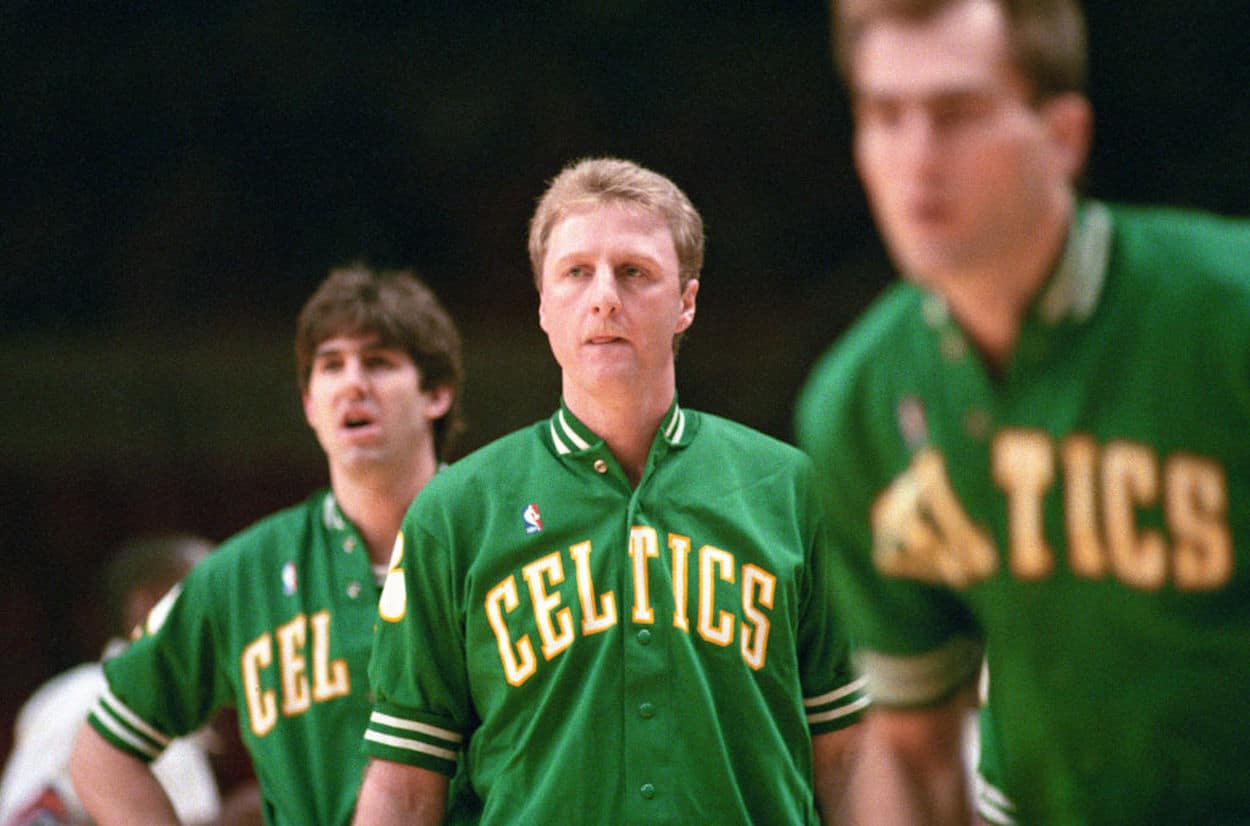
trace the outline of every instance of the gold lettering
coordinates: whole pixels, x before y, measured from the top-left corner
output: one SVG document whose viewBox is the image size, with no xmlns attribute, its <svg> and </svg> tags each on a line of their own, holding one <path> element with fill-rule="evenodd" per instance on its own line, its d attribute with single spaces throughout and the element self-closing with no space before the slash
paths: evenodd
<svg viewBox="0 0 1250 826">
<path fill-rule="evenodd" d="M 715 578 L 731 583 L 734 583 L 734 560 L 731 554 L 723 550 L 705 545 L 700 550 L 699 635 L 706 640 L 721 646 L 727 646 L 732 642 L 734 631 L 734 617 L 729 612 L 722 610 L 717 613 L 715 625 L 712 620 L 715 609 Z"/>
<path fill-rule="evenodd" d="M 326 609 L 313 614 L 310 618 L 313 644 L 313 670 L 312 697 L 315 702 L 322 702 L 350 694 L 350 681 L 348 667 L 345 660 L 340 658 L 331 662 L 329 658 L 330 646 L 330 613 Z"/>
<path fill-rule="evenodd" d="M 775 576 L 752 564 L 745 564 L 742 569 L 742 604 L 745 617 L 741 629 L 741 649 L 743 658 L 752 669 L 759 670 L 765 666 L 767 645 L 770 631 L 770 621 L 760 607 L 772 609 L 774 604 L 776 585 Z"/>
<path fill-rule="evenodd" d="M 1155 505 L 1158 495 L 1158 470 L 1154 454 L 1147 446 L 1118 440 L 1107 445 L 1104 451 L 1102 480 L 1104 513 L 1108 544 L 1113 571 L 1120 580 L 1135 588 L 1153 590 L 1162 586 L 1167 578 L 1167 553 L 1164 538 L 1157 530 L 1137 531 L 1136 508 Z"/>
<path fill-rule="evenodd" d="M 673 626 L 683 631 L 689 633 L 688 607 L 688 559 L 692 546 L 691 538 L 669 533 L 667 543 L 672 555 L 671 561 L 672 569 L 672 586 L 675 605 L 673 617 Z"/>
<path fill-rule="evenodd" d="M 994 441 L 991 460 L 993 478 L 1006 494 L 1009 532 L 1009 564 L 1013 575 L 1023 580 L 1035 580 L 1048 576 L 1054 568 L 1054 554 L 1044 535 L 1043 498 L 1056 477 L 1050 438 L 1042 431 L 1013 430 L 1007 429 L 999 432 Z"/>
<path fill-rule="evenodd" d="M 1095 482 L 1098 462 L 1098 446 L 1092 437 L 1083 434 L 1066 437 L 1061 448 L 1061 459 L 1064 470 L 1064 491 L 1065 525 L 1068 542 L 1068 565 L 1076 575 L 1091 579 L 1103 578 L 1107 571 L 1106 553 L 1099 532 Z"/>
<path fill-rule="evenodd" d="M 567 607 L 557 609 L 561 602 L 560 592 L 548 593 L 544 581 L 544 576 L 551 585 L 557 585 L 565 580 L 560 554 L 557 550 L 522 568 L 522 572 L 529 586 L 536 622 L 542 642 L 542 653 L 548 661 L 567 648 L 573 641 L 571 610 Z M 557 628 L 552 623 L 552 611 L 554 610 Z"/>
<path fill-rule="evenodd" d="M 282 713 L 289 717 L 306 712 L 311 703 L 309 688 L 306 672 L 307 668 L 306 659 L 302 653 L 306 643 L 306 616 L 301 613 L 275 630 L 277 640 L 282 684 Z"/>
<path fill-rule="evenodd" d="M 515 655 L 509 632 L 503 615 L 505 611 L 510 613 L 518 607 L 519 603 L 515 577 L 510 576 L 489 590 L 486 597 L 486 610 L 489 622 L 495 634 L 501 661 L 507 682 L 514 686 L 519 686 L 536 672 L 536 658 L 528 635 L 524 635 L 516 642 Z"/>
<path fill-rule="evenodd" d="M 379 602 L 379 615 L 386 622 L 395 623 L 401 621 L 406 614 L 406 586 L 402 564 L 404 556 L 404 537 L 402 530 L 397 536 L 394 544 L 386 578 Z"/>
<path fill-rule="evenodd" d="M 570 547 L 570 554 L 575 564 L 575 576 L 577 582 L 582 613 L 582 634 L 588 636 L 616 625 L 617 619 L 614 592 L 608 591 L 597 601 L 592 578 L 589 560 L 592 547 L 589 540 Z"/>
<path fill-rule="evenodd" d="M 658 539 L 655 529 L 644 526 L 636 526 L 631 528 L 628 551 L 633 563 L 634 600 L 632 619 L 634 623 L 649 624 L 654 623 L 654 615 L 649 592 L 648 559 L 658 557 Z"/>
<path fill-rule="evenodd" d="M 266 632 L 245 647 L 240 658 L 240 671 L 243 680 L 244 692 L 250 728 L 256 737 L 263 737 L 270 732 L 278 720 L 275 692 L 271 689 L 263 689 L 261 683 L 261 672 L 272 664 L 272 647 L 270 634 Z"/>
<path fill-rule="evenodd" d="M 1175 582 L 1177 589 L 1189 591 L 1212 590 L 1226 585 L 1231 578 L 1234 565 L 1233 541 L 1227 523 L 1227 491 L 1224 473 L 1218 464 L 1195 456 L 1173 455 L 1165 462 L 1165 505 L 1168 524 L 1175 542 L 1174 553 Z"/>
<path fill-rule="evenodd" d="M 988 535 L 974 524 L 964 511 L 949 482 L 943 458 L 931 448 L 917 452 L 909 469 L 898 477 L 873 503 L 871 515 L 874 537 L 873 559 L 879 570 L 887 575 L 964 587 L 991 576 L 997 566 L 997 553 Z"/>
</svg>

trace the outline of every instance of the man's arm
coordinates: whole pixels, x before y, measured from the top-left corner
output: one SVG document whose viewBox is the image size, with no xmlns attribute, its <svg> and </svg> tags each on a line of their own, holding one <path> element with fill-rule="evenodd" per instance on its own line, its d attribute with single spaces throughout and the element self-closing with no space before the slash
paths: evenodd
<svg viewBox="0 0 1250 826">
<path fill-rule="evenodd" d="M 971 819 L 962 748 L 962 739 L 967 715 L 976 698 L 970 686 L 939 706 L 920 709 L 873 708 L 865 718 L 862 744 L 856 761 L 850 794 L 852 821 L 863 826 L 906 824 L 918 826 L 941 826 L 970 823 Z"/>
<path fill-rule="evenodd" d="M 813 778 L 816 803 L 822 822 L 827 826 L 848 822 L 847 807 L 851 773 L 857 756 L 861 736 L 862 724 L 856 724 L 845 728 L 816 735 L 812 738 L 813 760 Z"/>
<path fill-rule="evenodd" d="M 441 823 L 445 812 L 449 778 L 443 774 L 417 767 L 381 759 L 371 759 L 361 788 L 353 826 L 367 826 L 374 824 L 406 823 L 415 826 L 436 826 Z"/>
<path fill-rule="evenodd" d="M 123 825 L 141 823 L 157 826 L 177 826 L 178 822 L 173 805 L 148 764 L 113 746 L 89 725 L 84 723 L 80 729 L 70 761 L 70 775 L 81 802 L 99 826 Z"/>
</svg>

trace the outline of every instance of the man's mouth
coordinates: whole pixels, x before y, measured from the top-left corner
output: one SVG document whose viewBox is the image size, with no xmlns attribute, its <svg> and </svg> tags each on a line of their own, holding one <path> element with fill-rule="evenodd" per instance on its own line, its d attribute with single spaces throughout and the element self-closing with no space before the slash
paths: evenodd
<svg viewBox="0 0 1250 826">
<path fill-rule="evenodd" d="M 375 418 L 371 415 L 363 412 L 353 411 L 345 414 L 341 420 L 341 426 L 348 430 L 354 431 L 368 427 L 375 423 Z"/>
</svg>

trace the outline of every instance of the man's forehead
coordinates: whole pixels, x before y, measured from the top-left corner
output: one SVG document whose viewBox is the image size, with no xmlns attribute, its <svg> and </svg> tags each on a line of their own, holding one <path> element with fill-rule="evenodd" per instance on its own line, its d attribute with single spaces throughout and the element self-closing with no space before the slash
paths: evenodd
<svg viewBox="0 0 1250 826">
<path fill-rule="evenodd" d="M 317 357 L 351 352 L 359 352 L 385 350 L 399 350 L 396 346 L 383 343 L 381 336 L 376 331 L 337 334 L 323 340 L 317 347 L 315 353 Z"/>
<path fill-rule="evenodd" d="M 884 95 L 921 98 L 961 91 L 992 88 L 1006 84 L 1014 73 L 1010 59 L 1005 21 L 1000 10 L 991 3 L 975 0 L 952 7 L 933 17 L 921 20 L 890 18 L 878 20 L 867 27 L 855 46 L 852 58 L 854 94 L 872 96 Z"/>
</svg>

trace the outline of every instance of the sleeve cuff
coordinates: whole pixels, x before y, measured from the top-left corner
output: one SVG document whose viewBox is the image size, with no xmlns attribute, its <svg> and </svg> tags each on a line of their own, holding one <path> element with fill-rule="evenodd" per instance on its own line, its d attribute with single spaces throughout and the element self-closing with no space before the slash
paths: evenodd
<svg viewBox="0 0 1250 826">
<path fill-rule="evenodd" d="M 951 697 L 959 688 L 975 679 L 981 667 L 983 652 L 981 643 L 975 639 L 961 636 L 952 638 L 938 648 L 916 655 L 891 655 L 864 649 L 855 654 L 857 668 L 867 677 L 868 687 L 873 703 L 891 707 L 922 707 L 936 705 Z"/>
<path fill-rule="evenodd" d="M 372 712 L 364 736 L 362 748 L 368 756 L 420 767 L 450 776 L 455 774 L 465 736 L 441 723 L 418 720 L 410 711 L 389 706 L 377 705 Z"/>
</svg>

